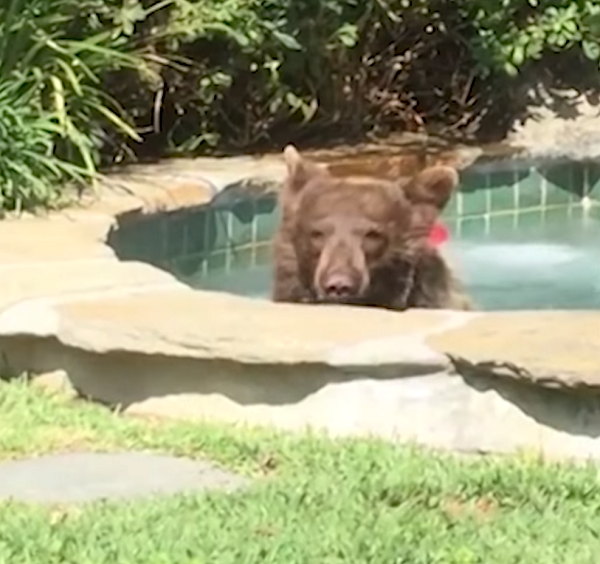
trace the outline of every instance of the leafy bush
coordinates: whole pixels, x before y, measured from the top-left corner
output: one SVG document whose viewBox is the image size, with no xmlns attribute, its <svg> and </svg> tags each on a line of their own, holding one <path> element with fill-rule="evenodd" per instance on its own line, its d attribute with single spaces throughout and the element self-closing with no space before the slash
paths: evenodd
<svg viewBox="0 0 600 564">
<path fill-rule="evenodd" d="M 477 33 L 471 40 L 472 49 L 477 54 L 483 73 L 500 68 L 513 77 L 527 62 L 539 60 L 547 51 L 562 52 L 573 49 L 581 49 L 586 57 L 596 62 L 600 62 L 600 2 L 592 0 L 502 0 L 494 5 L 486 0 L 462 1 L 462 11 L 466 20 L 471 20 Z"/>
<path fill-rule="evenodd" d="M 269 147 L 291 141 L 362 138 L 368 131 L 379 135 L 441 125 L 446 132 L 472 134 L 480 131 L 485 116 L 501 115 L 509 122 L 515 111 L 512 92 L 519 71 L 536 64 L 550 53 L 583 53 L 597 63 L 600 55 L 599 2 L 588 0 L 402 0 L 305 0 L 175 0 L 160 20 L 143 21 L 140 28 L 160 28 L 158 35 L 146 34 L 153 48 L 167 58 L 180 57 L 185 67 L 163 67 L 161 93 L 162 131 L 150 130 L 141 152 L 194 152 L 218 148 L 230 151 Z M 140 96 L 141 85 L 131 79 L 117 81 L 114 90 L 129 109 L 147 123 L 157 114 L 155 92 Z"/>
<path fill-rule="evenodd" d="M 97 3 L 106 6 L 107 2 L 70 0 L 9 0 L 0 6 L 0 160 L 1 206 L 7 208 L 35 205 L 52 201 L 66 180 L 94 179 L 107 125 L 134 138 L 140 138 L 123 117 L 123 113 L 116 101 L 102 89 L 102 74 L 113 69 L 139 66 L 141 59 L 131 49 L 117 25 L 99 18 Z"/>
<path fill-rule="evenodd" d="M 0 88 L 0 209 L 20 209 L 26 206 L 41 203 L 50 205 L 59 192 L 52 187 L 58 187 L 63 179 L 68 178 L 82 180 L 86 171 L 75 165 L 54 157 L 53 153 L 55 136 L 60 132 L 56 122 L 49 115 L 39 114 L 27 93 L 23 95 L 9 85 L 3 84 Z"/>
<path fill-rule="evenodd" d="M 600 1 L 594 0 L 32 0 L 8 0 L 0 6 L 0 90 L 5 108 L 0 111 L 1 132 L 11 132 L 30 153 L 14 150 L 8 138 L 0 139 L 0 187 L 5 207 L 43 201 L 63 180 L 93 177 L 102 162 L 124 158 L 213 151 L 238 152 L 296 143 L 362 139 L 366 136 L 420 130 L 479 138 L 496 123 L 500 135 L 522 108 L 516 86 L 537 80 L 540 70 L 561 74 L 569 81 L 583 76 L 597 82 L 600 56 Z M 55 165 L 48 167 L 22 157 L 39 152 Z"/>
</svg>

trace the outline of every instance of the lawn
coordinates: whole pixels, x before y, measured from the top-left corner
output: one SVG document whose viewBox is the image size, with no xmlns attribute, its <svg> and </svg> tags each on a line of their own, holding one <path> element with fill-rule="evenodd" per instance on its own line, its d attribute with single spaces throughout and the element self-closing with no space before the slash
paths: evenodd
<svg viewBox="0 0 600 564">
<path fill-rule="evenodd" d="M 532 458 L 495 459 L 457 458 L 377 442 L 357 441 L 330 441 L 318 436 L 295 437 L 269 432 L 175 422 L 137 420 L 116 415 L 101 407 L 52 396 L 20 381 L 0 384 L 0 458 L 77 449 L 143 449 L 207 458 L 255 478 L 255 486 L 235 493 L 198 494 L 143 501 L 40 508 L 6 503 L 0 505 L 0 563 L 73 564 L 263 564 L 379 563 L 384 564 L 515 564 L 597 564 L 600 552 L 600 482 L 596 468 L 544 464 Z"/>
</svg>

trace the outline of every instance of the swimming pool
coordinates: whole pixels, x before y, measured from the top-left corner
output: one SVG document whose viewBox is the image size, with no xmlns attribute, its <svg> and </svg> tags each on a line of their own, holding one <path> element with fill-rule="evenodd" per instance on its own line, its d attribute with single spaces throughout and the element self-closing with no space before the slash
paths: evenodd
<svg viewBox="0 0 600 564">
<path fill-rule="evenodd" d="M 444 250 L 459 276 L 465 283 L 478 308 L 486 310 L 559 309 L 600 309 L 600 206 L 596 201 L 600 179 L 600 163 L 551 162 L 546 163 L 513 160 L 479 164 L 461 172 L 461 186 L 443 215 L 452 235 Z M 257 298 L 268 298 L 271 284 L 271 239 L 279 219 L 273 194 L 258 198 L 238 199 L 229 205 L 213 205 L 200 209 L 183 211 L 147 219 L 144 225 L 123 222 L 112 236 L 112 245 L 122 259 L 146 260 L 173 272 L 182 280 L 196 288 L 224 291 Z"/>
<path fill-rule="evenodd" d="M 547 217 L 537 216 L 506 217 L 505 225 L 487 233 L 474 232 L 462 235 L 454 230 L 452 241 L 445 247 L 445 252 L 479 308 L 489 310 L 554 309 L 600 309 L 600 214 L 585 214 L 581 212 L 564 217 L 553 213 Z M 271 284 L 270 250 L 268 246 L 264 249 L 257 249 L 254 260 L 247 264 L 238 264 L 232 256 L 231 264 L 220 269 L 200 270 L 184 279 L 192 286 L 205 289 L 225 291 L 247 296 L 261 298 L 268 297 Z"/>
</svg>

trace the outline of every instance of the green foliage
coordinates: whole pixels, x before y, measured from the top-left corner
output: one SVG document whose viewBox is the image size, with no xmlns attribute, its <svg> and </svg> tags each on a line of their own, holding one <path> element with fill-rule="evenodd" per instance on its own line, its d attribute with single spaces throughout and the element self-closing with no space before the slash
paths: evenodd
<svg viewBox="0 0 600 564">
<path fill-rule="evenodd" d="M 593 0 L 503 0 L 499 3 L 482 0 L 462 1 L 462 7 L 465 18 L 471 19 L 478 34 L 472 40 L 473 49 L 479 56 L 484 69 L 488 72 L 500 66 L 506 73 L 514 76 L 527 62 L 539 60 L 546 51 L 562 52 L 573 49 L 581 49 L 587 58 L 600 63 L 600 2 Z"/>
<path fill-rule="evenodd" d="M 3 84 L 0 89 L 0 209 L 21 209 L 25 205 L 33 205 L 41 203 L 49 205 L 58 194 L 52 187 L 58 186 L 64 178 L 83 179 L 86 171 L 75 165 L 54 157 L 54 140 L 60 132 L 57 122 L 50 113 L 42 114 L 36 111 L 30 97 L 21 94 L 15 89 Z"/>
<path fill-rule="evenodd" d="M 478 126 L 478 117 L 498 105 L 497 92 L 505 93 L 509 87 L 497 90 L 498 81 L 507 84 L 526 64 L 538 61 L 547 53 L 581 52 L 598 62 L 600 55 L 599 1 L 505 0 L 498 2 L 487 0 L 338 0 L 295 2 L 288 0 L 175 0 L 162 24 L 162 42 L 158 47 L 165 56 L 187 56 L 189 66 L 184 72 L 169 70 L 165 73 L 168 106 L 163 125 L 166 143 L 161 150 L 189 152 L 217 147 L 240 151 L 257 146 L 284 143 L 292 139 L 360 136 L 369 130 L 379 133 L 418 128 L 428 121 L 441 121 L 447 126 Z"/>
<path fill-rule="evenodd" d="M 124 158 L 213 151 L 242 151 L 279 146 L 288 142 L 362 139 L 368 132 L 377 135 L 427 128 L 454 135 L 474 136 L 496 117 L 508 123 L 517 113 L 512 86 L 544 63 L 549 54 L 568 56 L 580 66 L 566 65 L 575 74 L 584 75 L 600 63 L 600 0 L 38 0 L 8 0 L 0 5 L 0 88 L 5 106 L 0 112 L 2 130 L 18 137 L 31 152 L 15 152 L 8 138 L 1 139 L 0 182 L 4 207 L 39 204 L 56 192 L 63 181 L 94 177 L 101 163 Z M 50 169 L 26 158 L 18 165 L 19 155 L 40 154 L 55 163 Z"/>
<path fill-rule="evenodd" d="M 94 10 L 94 3 L 75 0 L 11 0 L 0 6 L 0 145 L 0 189 L 3 197 L 0 205 L 6 208 L 36 205 L 51 202 L 66 180 L 94 179 L 104 136 L 104 129 L 108 126 L 135 138 L 140 138 L 124 117 L 118 103 L 105 92 L 102 85 L 102 74 L 114 69 L 139 66 L 141 60 L 126 43 L 124 36 L 116 25 L 106 25 Z"/>
</svg>

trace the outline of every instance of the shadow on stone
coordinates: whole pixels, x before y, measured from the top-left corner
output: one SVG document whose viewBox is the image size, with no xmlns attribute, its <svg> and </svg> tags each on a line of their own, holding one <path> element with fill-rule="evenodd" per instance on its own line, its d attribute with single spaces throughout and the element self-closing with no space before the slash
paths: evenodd
<svg viewBox="0 0 600 564">
<path fill-rule="evenodd" d="M 518 379 L 491 374 L 489 370 L 461 358 L 451 358 L 457 372 L 469 386 L 480 392 L 494 391 L 505 400 L 514 405 L 541 424 L 566 433 L 594 438 L 600 437 L 600 395 L 596 390 L 589 388 L 561 388 L 557 386 L 552 388 Z"/>
<path fill-rule="evenodd" d="M 221 395 L 241 406 L 250 405 L 282 406 L 295 405 L 328 386 L 368 378 L 369 367 L 339 367 L 313 362 L 286 364 L 241 363 L 225 359 L 190 359 L 125 352 L 113 352 L 103 355 L 63 346 L 56 338 L 32 339 L 24 337 L 10 339 L 10 346 L 5 349 L 4 373 L 19 374 L 24 368 L 38 374 L 59 370 L 65 370 L 73 387 L 82 395 L 110 405 L 118 405 L 123 408 L 153 398 L 182 394 Z M 388 380 L 425 375 L 436 371 L 433 366 L 406 363 L 404 374 L 401 366 L 391 364 L 388 371 L 379 366 L 377 380 Z"/>
<path fill-rule="evenodd" d="M 10 338 L 10 346 L 3 347 L 9 363 L 36 373 L 48 372 L 60 367 L 66 371 L 72 384 L 82 395 L 111 407 L 117 406 L 129 414 L 148 415 L 276 427 L 283 430 L 320 429 L 337 436 L 375 436 L 404 441 L 415 441 L 423 446 L 473 452 L 507 452 L 523 448 L 563 457 L 600 458 L 600 395 L 597 390 L 551 389 L 512 377 L 491 375 L 490 370 L 455 357 L 449 372 L 439 367 L 426 373 L 415 371 L 403 374 L 401 367 L 393 366 L 373 377 L 368 367 L 351 371 L 324 364 L 257 364 L 209 359 L 187 359 L 112 351 L 108 354 L 91 353 L 61 345 L 57 339 Z"/>
</svg>

